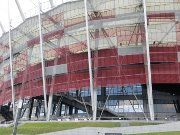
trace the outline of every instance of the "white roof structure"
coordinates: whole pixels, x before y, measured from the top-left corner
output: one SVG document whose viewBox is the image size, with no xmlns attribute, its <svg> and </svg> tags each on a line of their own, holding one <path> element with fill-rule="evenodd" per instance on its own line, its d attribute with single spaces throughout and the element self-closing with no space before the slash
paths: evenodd
<svg viewBox="0 0 180 135">
<path fill-rule="evenodd" d="M 0 9 L 1 9 L 0 16 L 0 36 L 2 36 L 3 32 L 7 32 L 9 28 L 8 15 L 8 11 L 10 16 L 11 24 L 12 28 L 14 28 L 18 25 L 23 22 L 23 19 L 20 12 L 21 12 L 22 9 L 22 12 L 25 18 L 27 18 L 31 17 L 35 15 L 37 15 L 38 11 L 38 2 L 40 1 L 42 4 L 42 9 L 43 11 L 47 11 L 54 7 L 63 3 L 71 1 L 76 1 L 74 0 L 1 0 Z M 20 10 L 18 10 L 18 3 L 20 7 Z M 9 12 L 8 10 L 8 4 L 9 6 Z"/>
</svg>

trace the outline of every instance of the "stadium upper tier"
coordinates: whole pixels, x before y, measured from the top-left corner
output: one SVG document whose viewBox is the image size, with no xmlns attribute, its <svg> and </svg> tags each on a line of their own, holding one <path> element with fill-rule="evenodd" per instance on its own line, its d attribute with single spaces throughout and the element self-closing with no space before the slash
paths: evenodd
<svg viewBox="0 0 180 135">
<path fill-rule="evenodd" d="M 113 86 L 122 85 L 120 86 L 139 84 L 146 84 L 146 80 L 145 43 L 146 45 L 144 23 L 143 6 L 141 0 L 91 0 L 88 4 L 90 43 L 92 56 L 94 87 Z M 85 15 L 84 2 L 81 0 L 79 1 L 64 3 L 41 15 L 43 39 L 44 58 L 47 89 L 47 93 L 51 92 L 55 93 L 81 89 L 89 86 L 88 58 L 87 51 L 86 38 Z M 148 29 L 150 49 L 152 77 L 152 83 L 160 84 L 165 83 L 180 84 L 180 39 L 180 0 L 147 0 L 147 6 Z M 16 98 L 32 97 L 42 95 L 42 71 L 41 67 L 39 25 L 38 15 L 27 19 L 22 23 L 11 31 L 11 39 L 13 59 L 13 75 Z M 4 104 L 11 100 L 10 65 L 9 45 L 9 37 L 8 33 L 4 33 L 0 39 L 0 104 Z"/>
</svg>

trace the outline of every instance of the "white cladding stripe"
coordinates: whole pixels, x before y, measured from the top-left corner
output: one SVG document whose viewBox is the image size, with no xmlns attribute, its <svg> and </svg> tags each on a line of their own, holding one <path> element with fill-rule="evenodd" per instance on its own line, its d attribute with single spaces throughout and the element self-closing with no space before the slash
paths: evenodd
<svg viewBox="0 0 180 135">
<path fill-rule="evenodd" d="M 129 55 L 143 54 L 143 47 L 141 46 L 135 46 L 133 47 L 119 47 L 118 50 L 118 55 L 122 56 Z"/>
<path fill-rule="evenodd" d="M 45 72 L 46 76 L 51 75 L 61 74 L 69 72 L 67 70 L 67 64 L 61 64 L 59 65 L 52 66 L 48 67 L 45 67 Z"/>
<path fill-rule="evenodd" d="M 147 0 L 146 4 L 147 2 L 147 11 L 154 11 L 152 12 L 157 11 L 172 10 L 174 11 L 175 10 L 179 10 L 180 8 L 180 2 L 177 0 Z"/>
<path fill-rule="evenodd" d="M 178 63 L 179 61 L 180 63 L 180 52 L 177 52 Z"/>
</svg>

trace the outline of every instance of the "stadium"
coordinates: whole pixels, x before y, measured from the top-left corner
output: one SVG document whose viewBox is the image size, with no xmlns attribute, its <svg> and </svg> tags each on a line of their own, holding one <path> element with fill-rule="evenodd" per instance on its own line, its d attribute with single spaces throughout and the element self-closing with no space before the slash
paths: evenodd
<svg viewBox="0 0 180 135">
<path fill-rule="evenodd" d="M 0 38 L 0 103 L 1 107 L 0 112 L 3 117 L 7 120 L 12 120 L 18 103 L 21 103 L 20 112 L 20 118 L 29 120 L 46 116 L 46 120 L 56 119 L 64 117 L 76 118 L 105 119 L 148 119 L 152 120 L 165 119 L 178 120 L 180 117 L 180 18 L 180 1 L 178 0 L 108 0 L 89 0 L 87 3 L 81 0 L 65 2 L 58 5 L 54 5 L 52 0 L 39 4 L 39 13 L 28 17 L 25 16 L 18 1 L 16 0 L 17 7 L 21 16 L 22 22 L 12 28 L 10 20 L 10 27 L 8 31 L 4 31 L 1 23 L 1 28 L 4 32 Z M 42 7 L 48 3 L 50 5 L 49 9 L 44 11 Z"/>
</svg>

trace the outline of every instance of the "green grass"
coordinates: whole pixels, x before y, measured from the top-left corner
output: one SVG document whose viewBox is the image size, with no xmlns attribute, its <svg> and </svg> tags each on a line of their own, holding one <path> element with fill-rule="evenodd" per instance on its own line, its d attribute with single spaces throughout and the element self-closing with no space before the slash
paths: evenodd
<svg viewBox="0 0 180 135">
<path fill-rule="evenodd" d="M 0 128 L 0 135 L 7 135 L 12 134 L 12 132 L 11 128 Z"/>
<path fill-rule="evenodd" d="M 18 126 L 18 131 L 17 129 L 18 134 L 25 134 L 32 135 L 46 133 L 59 131 L 71 129 L 83 127 L 105 127 L 109 128 L 116 127 L 120 127 L 121 125 L 121 123 L 119 122 L 47 122 L 38 122 L 36 123 L 27 123 L 20 126 Z M 0 128 L 0 135 L 8 135 L 12 133 L 12 127 L 8 127 L 10 128 Z M 134 126 L 151 125 L 157 124 L 159 123 L 154 123 L 136 122 L 130 122 L 129 124 L 130 126 Z"/>
<path fill-rule="evenodd" d="M 83 127 L 119 127 L 120 125 L 120 123 L 107 123 L 99 122 L 95 123 L 91 122 L 62 122 L 60 123 L 56 122 L 52 122 L 50 123 L 28 123 L 24 125 L 19 127 L 18 129 L 18 133 L 23 134 L 35 134 L 46 133 L 50 132 L 66 130 L 71 129 Z"/>
<path fill-rule="evenodd" d="M 115 127 L 119 127 L 122 125 L 118 122 L 53 122 L 45 123 L 47 122 L 44 122 L 40 123 L 27 123 L 20 126 L 18 126 L 18 131 L 17 129 L 18 134 L 25 134 L 32 135 L 45 133 L 59 131 L 71 129 L 83 127 L 110 127 L 108 128 Z M 0 128 L 0 135 L 8 135 L 12 133 L 12 127 L 8 127 L 10 128 Z"/>
<path fill-rule="evenodd" d="M 153 133 L 149 133 L 139 134 L 135 134 L 138 135 L 180 135 L 180 131 L 175 131 L 177 132 L 163 132 Z"/>
</svg>

